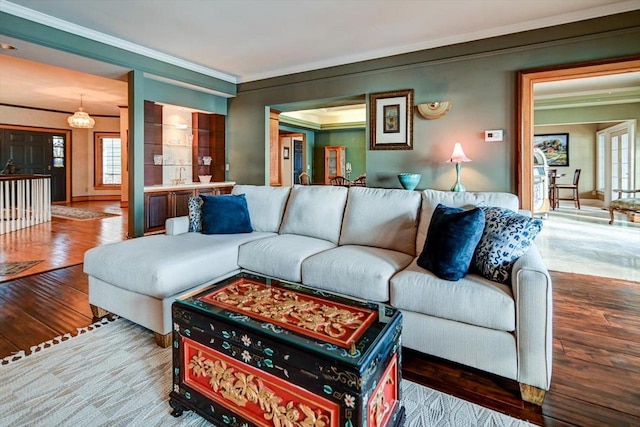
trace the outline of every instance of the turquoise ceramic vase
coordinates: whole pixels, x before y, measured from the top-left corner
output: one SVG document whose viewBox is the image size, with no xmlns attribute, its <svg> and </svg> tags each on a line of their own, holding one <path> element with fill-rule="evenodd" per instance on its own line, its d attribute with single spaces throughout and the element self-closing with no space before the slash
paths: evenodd
<svg viewBox="0 0 640 427">
<path fill-rule="evenodd" d="M 417 173 L 402 173 L 397 176 L 403 188 L 411 191 L 415 189 L 419 183 L 421 179 L 422 175 Z"/>
</svg>

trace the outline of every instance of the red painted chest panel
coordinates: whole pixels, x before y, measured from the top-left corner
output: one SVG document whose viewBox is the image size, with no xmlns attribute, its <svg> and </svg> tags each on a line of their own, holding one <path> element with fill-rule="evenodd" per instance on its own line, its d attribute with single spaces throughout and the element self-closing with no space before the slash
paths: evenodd
<svg viewBox="0 0 640 427">
<path fill-rule="evenodd" d="M 195 411 L 216 425 L 225 426 L 324 426 L 328 427 L 393 426 L 401 425 L 404 420 L 404 411 L 400 404 L 400 347 L 401 313 L 387 306 L 351 300 L 300 286 L 242 273 L 193 296 L 176 301 L 173 305 L 174 339 L 174 382 L 170 402 L 177 417 L 186 409 Z"/>
</svg>

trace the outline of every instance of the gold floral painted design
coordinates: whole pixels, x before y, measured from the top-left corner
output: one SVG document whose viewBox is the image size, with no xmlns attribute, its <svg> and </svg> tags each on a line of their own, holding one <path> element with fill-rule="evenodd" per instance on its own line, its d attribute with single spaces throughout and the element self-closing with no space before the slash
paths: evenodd
<svg viewBox="0 0 640 427">
<path fill-rule="evenodd" d="M 382 426 L 386 424 L 398 400 L 397 387 L 397 359 L 395 355 L 385 370 L 385 371 L 369 402 L 369 419 L 373 427 Z"/>
<path fill-rule="evenodd" d="M 267 387 L 262 379 L 250 373 L 243 372 L 228 364 L 223 360 L 210 358 L 198 350 L 190 359 L 187 368 L 195 377 L 203 377 L 208 378 L 208 384 L 215 393 L 239 407 L 245 407 L 251 403 L 257 405 L 262 413 L 262 417 L 276 427 L 328 427 L 333 425 L 329 416 L 320 409 L 315 409 L 301 402 L 296 402 L 292 400 L 287 401 L 275 394 L 273 390 Z"/>
<path fill-rule="evenodd" d="M 240 279 L 201 298 L 203 301 L 231 309 L 236 312 L 240 312 L 252 317 L 271 322 L 287 329 L 302 332 L 315 338 L 319 338 L 351 350 L 355 352 L 355 342 L 377 318 L 377 312 L 367 309 L 343 304 L 326 299 L 312 296 L 275 286 L 271 286 L 247 279 Z"/>
</svg>

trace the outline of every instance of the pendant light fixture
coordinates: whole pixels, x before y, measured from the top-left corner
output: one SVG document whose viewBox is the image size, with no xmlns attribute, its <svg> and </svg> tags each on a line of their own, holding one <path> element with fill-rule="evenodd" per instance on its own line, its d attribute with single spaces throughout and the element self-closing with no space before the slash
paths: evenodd
<svg viewBox="0 0 640 427">
<path fill-rule="evenodd" d="M 80 95 L 81 99 L 80 106 L 77 112 L 76 112 L 71 116 L 69 116 L 67 120 L 70 127 L 75 128 L 83 128 L 90 129 L 95 126 L 95 120 L 89 116 L 89 114 L 85 112 L 83 107 L 82 100 L 83 94 Z"/>
</svg>

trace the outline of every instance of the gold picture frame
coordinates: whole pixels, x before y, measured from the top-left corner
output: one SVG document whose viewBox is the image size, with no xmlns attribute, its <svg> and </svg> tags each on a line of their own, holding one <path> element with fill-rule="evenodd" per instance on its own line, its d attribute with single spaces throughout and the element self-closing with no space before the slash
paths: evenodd
<svg viewBox="0 0 640 427">
<path fill-rule="evenodd" d="M 373 93 L 369 95 L 369 111 L 370 150 L 413 150 L 413 140 L 412 136 L 413 128 L 413 100 L 414 92 L 413 88 L 389 92 Z"/>
</svg>

